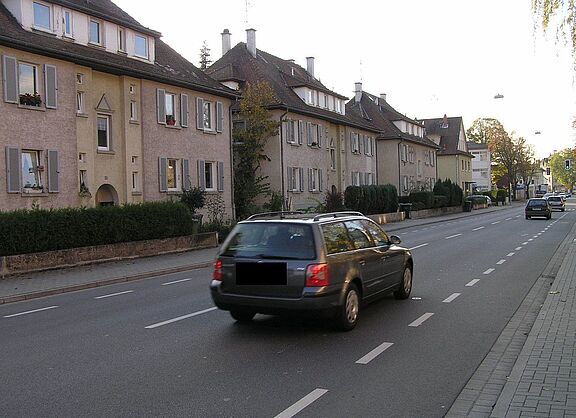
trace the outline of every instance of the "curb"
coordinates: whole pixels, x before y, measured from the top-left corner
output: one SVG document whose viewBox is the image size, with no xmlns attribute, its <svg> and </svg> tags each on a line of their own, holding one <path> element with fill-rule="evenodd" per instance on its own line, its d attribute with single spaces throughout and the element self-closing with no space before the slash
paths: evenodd
<svg viewBox="0 0 576 418">
<path fill-rule="evenodd" d="M 58 288 L 22 294 L 0 298 L 0 305 L 4 304 L 17 302 L 54 295 L 88 289 L 98 287 L 144 279 L 196 269 L 210 267 L 214 263 L 210 262 L 205 262 L 186 265 L 176 267 L 157 270 L 131 275 L 122 276 L 78 285 L 72 285 Z"/>
</svg>

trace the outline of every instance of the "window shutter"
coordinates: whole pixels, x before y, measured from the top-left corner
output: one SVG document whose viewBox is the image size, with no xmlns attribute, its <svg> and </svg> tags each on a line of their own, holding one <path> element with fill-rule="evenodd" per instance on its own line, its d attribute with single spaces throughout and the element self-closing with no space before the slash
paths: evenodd
<svg viewBox="0 0 576 418">
<path fill-rule="evenodd" d="M 198 160 L 198 177 L 199 187 L 201 190 L 205 190 L 205 160 Z"/>
<path fill-rule="evenodd" d="M 318 147 L 321 148 L 323 144 L 324 138 L 324 126 L 320 124 L 317 127 L 318 131 L 317 138 L 318 143 Z"/>
<path fill-rule="evenodd" d="M 48 193 L 55 193 L 59 192 L 59 165 L 58 150 L 48 150 Z"/>
<path fill-rule="evenodd" d="M 216 105 L 217 116 L 216 123 L 216 131 L 218 132 L 222 132 L 223 130 L 224 114 L 223 103 L 221 102 L 217 102 Z"/>
<path fill-rule="evenodd" d="M 313 141 L 312 128 L 312 123 L 310 122 L 306 122 L 306 127 L 307 145 L 310 146 L 311 146 Z"/>
<path fill-rule="evenodd" d="M 189 104 L 188 95 L 186 94 L 181 94 L 180 99 L 181 103 L 180 104 L 181 116 L 180 121 L 181 119 L 181 126 L 184 127 L 188 127 L 189 123 Z"/>
<path fill-rule="evenodd" d="M 351 152 L 354 153 L 354 135 L 351 131 L 350 136 L 350 140 Z"/>
<path fill-rule="evenodd" d="M 196 100 L 196 113 L 197 125 L 197 129 L 203 130 L 204 128 L 203 111 L 204 105 L 204 101 L 203 99 L 198 97 Z"/>
<path fill-rule="evenodd" d="M 318 171 L 319 181 L 318 187 L 318 191 L 322 192 L 323 190 L 323 172 L 320 168 Z"/>
<path fill-rule="evenodd" d="M 46 64 L 44 69 L 45 77 L 45 92 L 46 90 L 45 104 L 46 108 L 55 109 L 57 108 L 57 92 L 58 88 L 57 81 L 57 74 L 56 67 L 51 65 Z"/>
<path fill-rule="evenodd" d="M 304 190 L 304 169 L 300 167 L 299 170 L 299 183 L 300 181 L 299 188 L 299 189 L 302 193 Z"/>
<path fill-rule="evenodd" d="M 289 122 L 290 121 L 286 120 L 282 122 L 281 130 L 282 128 L 282 135 L 285 140 L 289 143 L 290 142 L 288 124 L 289 126 Z"/>
<path fill-rule="evenodd" d="M 183 184 L 184 190 L 190 190 L 191 188 L 191 182 L 190 173 L 189 160 L 187 159 L 183 159 L 182 162 Z"/>
<path fill-rule="evenodd" d="M 21 174 L 20 165 L 21 157 L 19 148 L 5 147 L 6 161 L 7 193 L 21 193 Z"/>
<path fill-rule="evenodd" d="M 159 157 L 159 184 L 160 192 L 165 192 L 168 190 L 167 177 L 167 159 L 163 157 Z"/>
<path fill-rule="evenodd" d="M 4 96 L 4 101 L 11 103 L 18 103 L 18 95 L 17 62 L 16 58 L 7 56 L 3 56 L 3 74 Z M 20 190 L 18 188 L 18 193 Z"/>
<path fill-rule="evenodd" d="M 220 161 L 219 160 L 217 167 L 217 190 L 221 192 L 224 191 L 224 162 Z"/>
<path fill-rule="evenodd" d="M 165 100 L 165 90 L 163 89 L 157 89 L 157 120 L 159 124 L 166 124 Z"/>
<path fill-rule="evenodd" d="M 293 172 L 292 167 L 287 167 L 287 174 L 288 190 L 291 191 L 293 190 Z"/>
<path fill-rule="evenodd" d="M 309 168 L 308 169 L 308 184 L 310 193 L 312 190 L 313 192 L 313 184 L 312 186 L 313 180 L 313 169 Z"/>
<path fill-rule="evenodd" d="M 303 141 L 303 138 L 305 130 L 305 122 L 300 120 L 298 122 L 298 144 L 301 145 L 302 145 Z"/>
</svg>

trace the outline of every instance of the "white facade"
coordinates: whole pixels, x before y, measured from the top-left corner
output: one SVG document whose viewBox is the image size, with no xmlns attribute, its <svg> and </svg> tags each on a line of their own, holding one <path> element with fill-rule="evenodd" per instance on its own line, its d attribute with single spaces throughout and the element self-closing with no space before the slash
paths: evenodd
<svg viewBox="0 0 576 418">
<path fill-rule="evenodd" d="M 475 157 L 472 161 L 472 181 L 476 184 L 476 188 L 481 191 L 487 191 L 491 190 L 491 154 L 488 147 L 478 149 L 478 145 L 473 144 L 469 147 L 471 154 Z"/>
</svg>

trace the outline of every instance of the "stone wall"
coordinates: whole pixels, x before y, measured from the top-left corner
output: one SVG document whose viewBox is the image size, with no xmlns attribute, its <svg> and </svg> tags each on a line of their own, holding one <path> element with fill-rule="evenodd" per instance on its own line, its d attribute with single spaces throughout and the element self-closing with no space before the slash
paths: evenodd
<svg viewBox="0 0 576 418">
<path fill-rule="evenodd" d="M 217 233 L 213 232 L 187 236 L 163 239 L 129 242 L 107 245 L 93 246 L 45 252 L 19 255 L 0 257 L 0 278 L 12 275 L 94 263 L 150 256 L 196 249 L 216 247 L 218 243 Z"/>
</svg>

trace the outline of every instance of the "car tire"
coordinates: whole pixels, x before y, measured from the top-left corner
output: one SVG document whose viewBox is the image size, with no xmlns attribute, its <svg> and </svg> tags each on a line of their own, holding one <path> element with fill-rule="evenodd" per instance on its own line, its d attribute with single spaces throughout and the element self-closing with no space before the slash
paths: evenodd
<svg viewBox="0 0 576 418">
<path fill-rule="evenodd" d="M 548 215 L 547 220 L 551 220 L 552 216 L 550 215 Z"/>
<path fill-rule="evenodd" d="M 525 218 L 526 220 L 530 219 L 530 216 L 526 215 Z"/>
<path fill-rule="evenodd" d="M 338 309 L 336 316 L 336 322 L 337 328 L 343 331 L 350 331 L 355 327 L 358 321 L 360 302 L 360 297 L 356 284 L 351 283 L 346 290 L 343 304 Z"/>
<path fill-rule="evenodd" d="M 394 297 L 400 300 L 409 298 L 412 288 L 412 269 L 408 264 L 404 269 L 401 282 L 398 288 L 394 293 Z"/>
<path fill-rule="evenodd" d="M 230 316 L 238 322 L 251 322 L 254 317 L 256 313 L 254 311 L 239 309 L 234 309 L 230 311 Z"/>
</svg>

